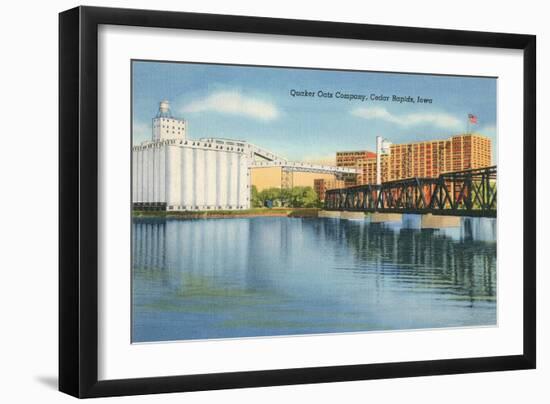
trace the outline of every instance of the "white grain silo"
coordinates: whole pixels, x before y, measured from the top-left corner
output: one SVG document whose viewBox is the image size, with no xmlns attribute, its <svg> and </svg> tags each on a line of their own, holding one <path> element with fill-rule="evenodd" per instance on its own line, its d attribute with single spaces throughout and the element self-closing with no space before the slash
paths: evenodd
<svg viewBox="0 0 550 404">
<path fill-rule="evenodd" d="M 246 209 L 250 208 L 249 159 L 248 145 L 244 142 L 212 138 L 195 140 L 188 138 L 186 133 L 187 125 L 185 120 L 176 118 L 172 115 L 169 102 L 165 100 L 160 103 L 158 112 L 152 121 L 152 140 L 133 147 L 132 158 L 132 198 L 135 209 L 185 211 Z"/>
</svg>

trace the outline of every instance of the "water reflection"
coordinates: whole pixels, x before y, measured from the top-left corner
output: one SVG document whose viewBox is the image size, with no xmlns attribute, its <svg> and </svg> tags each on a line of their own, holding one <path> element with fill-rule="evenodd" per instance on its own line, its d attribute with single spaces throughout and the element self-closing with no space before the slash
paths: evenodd
<svg viewBox="0 0 550 404">
<path fill-rule="evenodd" d="M 406 215 L 402 223 L 372 224 L 367 222 L 326 219 L 264 218 L 185 220 L 135 219 L 133 225 L 133 341 L 145 341 L 380 330 L 496 324 L 496 225 L 494 219 L 463 219 L 460 228 L 431 230 L 421 229 L 418 216 Z"/>
</svg>

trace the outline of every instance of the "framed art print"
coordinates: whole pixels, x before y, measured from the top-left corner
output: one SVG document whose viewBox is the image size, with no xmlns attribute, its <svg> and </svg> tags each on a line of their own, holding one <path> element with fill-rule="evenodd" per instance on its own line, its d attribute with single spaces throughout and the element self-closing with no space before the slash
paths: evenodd
<svg viewBox="0 0 550 404">
<path fill-rule="evenodd" d="M 170 12 L 79 7 L 60 14 L 60 390 L 78 397 L 92 397 L 535 368 L 535 36 Z"/>
</svg>

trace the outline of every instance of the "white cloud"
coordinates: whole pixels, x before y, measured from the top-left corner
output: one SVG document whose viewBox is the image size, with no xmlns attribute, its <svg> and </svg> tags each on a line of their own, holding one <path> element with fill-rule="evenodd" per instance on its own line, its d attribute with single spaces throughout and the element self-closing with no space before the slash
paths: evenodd
<svg viewBox="0 0 550 404">
<path fill-rule="evenodd" d="M 279 112 L 276 106 L 272 103 L 252 97 L 244 95 L 237 91 L 219 91 L 208 96 L 202 99 L 191 102 L 183 108 L 183 112 L 196 112 L 213 111 L 221 113 L 244 116 L 260 120 L 267 121 L 274 120 L 279 116 Z"/>
<path fill-rule="evenodd" d="M 453 129 L 461 129 L 464 123 L 454 116 L 446 113 L 440 113 L 436 112 L 432 113 L 414 113 L 398 115 L 390 113 L 386 108 L 380 107 L 359 107 L 351 110 L 352 115 L 366 119 L 377 119 L 382 120 L 399 125 L 404 127 L 420 125 L 432 125 L 440 128 Z"/>
</svg>

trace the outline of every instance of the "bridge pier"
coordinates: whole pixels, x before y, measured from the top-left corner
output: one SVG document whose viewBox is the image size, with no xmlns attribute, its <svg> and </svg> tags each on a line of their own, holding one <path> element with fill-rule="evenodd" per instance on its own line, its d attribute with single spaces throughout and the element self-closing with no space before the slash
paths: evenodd
<svg viewBox="0 0 550 404">
<path fill-rule="evenodd" d="M 364 212 L 350 211 L 342 211 L 340 217 L 341 219 L 352 220 L 363 220 L 367 217 L 366 216 Z"/>
<path fill-rule="evenodd" d="M 318 212 L 318 217 L 325 218 L 333 218 L 338 219 L 341 217 L 341 213 L 343 212 L 338 211 L 334 211 L 322 210 Z"/>
<path fill-rule="evenodd" d="M 461 223 L 461 218 L 458 216 L 448 216 L 440 215 L 424 214 L 421 218 L 421 229 L 436 229 L 441 228 L 460 227 Z"/>
<path fill-rule="evenodd" d="M 402 220 L 402 214 L 398 213 L 385 213 L 375 212 L 370 215 L 371 220 L 370 218 L 371 223 L 397 222 L 401 222 Z"/>
<path fill-rule="evenodd" d="M 403 214 L 399 213 L 384 213 L 378 212 L 370 213 L 366 213 L 358 211 L 336 211 L 322 210 L 318 212 L 318 217 L 323 218 L 328 218 L 348 220 L 367 220 L 371 223 L 403 223 Z M 444 215 L 422 214 L 420 217 L 420 229 L 430 229 L 453 228 L 457 228 L 461 226 L 461 216 Z"/>
</svg>

